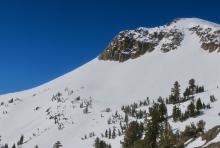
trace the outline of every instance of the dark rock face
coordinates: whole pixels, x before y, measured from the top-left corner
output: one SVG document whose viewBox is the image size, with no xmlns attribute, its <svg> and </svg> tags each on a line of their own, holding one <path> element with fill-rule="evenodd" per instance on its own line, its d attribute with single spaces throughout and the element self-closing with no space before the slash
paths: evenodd
<svg viewBox="0 0 220 148">
<path fill-rule="evenodd" d="M 170 30 L 170 32 L 166 33 L 165 34 L 164 38 L 170 40 L 170 42 L 168 43 L 163 43 L 161 47 L 161 50 L 164 52 L 169 52 L 170 50 L 174 50 L 178 48 L 180 46 L 183 39 L 183 35 L 184 37 L 183 33 L 175 29 L 176 30 Z"/>
<path fill-rule="evenodd" d="M 205 29 L 199 26 L 195 26 L 195 27 L 190 28 L 190 32 L 191 30 L 192 32 L 197 34 L 200 38 L 201 46 L 204 50 L 209 50 L 207 51 L 211 52 L 215 51 L 220 52 L 220 30 L 214 30 L 211 28 L 205 28 Z"/>
<path fill-rule="evenodd" d="M 133 59 L 138 57 L 146 53 L 147 52 L 152 52 L 155 48 L 157 46 L 161 43 L 161 49 L 162 52 L 167 52 L 175 49 L 180 45 L 184 35 L 183 34 L 180 30 L 175 29 L 163 30 L 159 30 L 159 29 L 154 31 L 144 28 L 139 28 L 135 30 L 127 30 L 119 33 L 112 41 L 102 53 L 100 54 L 99 59 L 102 60 L 111 60 L 116 61 L 123 62 L 129 59 Z M 164 38 L 167 42 L 160 43 Z"/>
</svg>

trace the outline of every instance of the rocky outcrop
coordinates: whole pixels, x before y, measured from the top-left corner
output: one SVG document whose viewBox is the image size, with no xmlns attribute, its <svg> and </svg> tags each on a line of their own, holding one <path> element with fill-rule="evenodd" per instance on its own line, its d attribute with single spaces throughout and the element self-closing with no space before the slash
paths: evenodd
<svg viewBox="0 0 220 148">
<path fill-rule="evenodd" d="M 205 49 L 203 50 L 208 50 L 209 52 L 213 52 L 215 51 L 220 52 L 220 30 L 215 30 L 212 28 L 203 28 L 199 26 L 195 26 L 195 27 L 190 28 L 190 32 L 191 30 L 192 32 L 197 34 L 199 36 L 201 44 L 201 48 Z"/>
<path fill-rule="evenodd" d="M 129 59 L 133 59 L 138 57 L 146 53 L 147 52 L 151 52 L 159 45 L 162 47 L 160 48 L 162 52 L 168 52 L 168 51 L 176 49 L 181 43 L 183 39 L 183 34 L 180 30 L 176 29 L 160 30 L 155 29 L 154 31 L 146 28 L 139 28 L 135 30 L 127 30 L 119 33 L 112 41 L 102 53 L 100 54 L 99 59 L 102 60 L 111 60 L 116 61 L 123 62 Z"/>
<path fill-rule="evenodd" d="M 175 30 L 173 29 L 171 30 L 167 33 L 165 33 L 164 39 L 168 41 L 167 42 L 163 42 L 161 47 L 160 50 L 164 51 L 162 52 L 167 52 L 171 50 L 177 49 L 181 44 L 181 42 L 183 39 L 183 34 L 182 32 L 177 30 L 176 28 Z"/>
<path fill-rule="evenodd" d="M 99 56 L 99 60 L 109 60 L 122 62 L 126 61 L 130 59 L 134 59 L 139 57 L 147 52 L 151 52 L 156 49 L 162 52 L 168 52 L 176 49 L 180 46 L 182 41 L 184 37 L 184 32 L 190 32 L 197 35 L 200 38 L 201 48 L 210 52 L 214 52 L 215 51 L 220 52 L 220 29 L 219 25 L 215 25 L 206 21 L 197 19 L 176 19 L 161 27 L 149 28 L 145 28 L 141 27 L 134 30 L 128 30 L 120 32 L 104 50 Z"/>
</svg>

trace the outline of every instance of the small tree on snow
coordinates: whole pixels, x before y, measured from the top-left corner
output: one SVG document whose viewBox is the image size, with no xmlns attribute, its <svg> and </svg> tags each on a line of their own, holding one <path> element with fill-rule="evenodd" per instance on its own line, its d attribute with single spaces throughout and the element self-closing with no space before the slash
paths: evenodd
<svg viewBox="0 0 220 148">
<path fill-rule="evenodd" d="M 58 141 L 54 144 L 53 148 L 61 148 L 62 146 L 61 142 L 59 141 Z"/>
<path fill-rule="evenodd" d="M 18 146 L 23 144 L 24 142 L 24 136 L 23 134 L 20 138 L 20 139 L 17 143 Z"/>
</svg>

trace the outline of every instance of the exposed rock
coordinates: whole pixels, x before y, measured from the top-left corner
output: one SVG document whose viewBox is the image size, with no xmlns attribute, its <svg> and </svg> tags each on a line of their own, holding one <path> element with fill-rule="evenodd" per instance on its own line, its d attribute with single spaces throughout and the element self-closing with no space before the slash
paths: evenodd
<svg viewBox="0 0 220 148">
<path fill-rule="evenodd" d="M 185 23 L 181 24 L 181 19 L 176 19 L 163 26 L 159 27 L 151 28 L 146 28 L 142 27 L 134 30 L 128 30 L 120 32 L 104 50 L 99 56 L 99 60 L 110 60 L 122 62 L 126 61 L 129 59 L 134 59 L 148 52 L 153 52 L 156 48 L 163 52 L 168 52 L 176 49 L 180 46 L 182 41 L 184 37 L 184 32 L 189 31 L 198 36 L 201 44 L 201 48 L 210 52 L 214 52 L 215 51 L 220 52 L 220 31 L 219 27 L 218 27 L 204 23 L 198 24 L 201 23 L 189 24 Z"/>
<path fill-rule="evenodd" d="M 102 60 L 112 60 L 116 61 L 123 62 L 129 59 L 133 59 L 138 57 L 146 53 L 147 52 L 152 52 L 155 48 L 157 46 L 161 43 L 161 51 L 164 52 L 168 52 L 168 51 L 176 49 L 181 43 L 183 39 L 183 34 L 180 30 L 176 29 L 171 29 L 157 30 L 153 31 L 149 29 L 145 28 L 139 28 L 135 30 L 127 30 L 119 33 L 112 41 L 102 53 L 100 54 L 99 59 Z M 161 41 L 164 40 L 163 44 Z"/>
<path fill-rule="evenodd" d="M 207 27 L 209 28 L 203 28 L 199 26 L 195 26 L 195 27 L 190 28 L 190 32 L 191 30 L 192 32 L 197 34 L 199 36 L 201 44 L 201 48 L 205 49 L 203 50 L 209 50 L 207 51 L 211 52 L 215 51 L 220 52 L 220 30 L 212 30 L 214 29 Z"/>
<path fill-rule="evenodd" d="M 166 39 L 170 39 L 168 41 L 170 42 L 166 43 L 163 43 L 161 47 L 161 50 L 165 52 L 167 52 L 171 50 L 177 49 L 177 47 L 181 45 L 181 41 L 183 40 L 183 33 L 177 30 L 170 30 L 170 32 L 166 33 L 164 38 Z"/>
</svg>

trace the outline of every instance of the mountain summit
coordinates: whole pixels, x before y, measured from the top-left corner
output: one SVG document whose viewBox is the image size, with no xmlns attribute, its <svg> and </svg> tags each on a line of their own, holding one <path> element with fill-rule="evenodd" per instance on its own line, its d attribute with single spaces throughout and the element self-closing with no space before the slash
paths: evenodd
<svg viewBox="0 0 220 148">
<path fill-rule="evenodd" d="M 192 78 L 196 80 L 196 84 L 206 87 L 202 92 L 193 96 L 196 101 L 199 97 L 210 109 L 204 110 L 202 115 L 194 118 L 190 118 L 182 122 L 174 122 L 171 118 L 169 121 L 173 129 L 184 130 L 185 126 L 192 122 L 196 123 L 200 120 L 206 121 L 206 131 L 220 124 L 219 111 L 220 99 L 220 68 L 218 63 L 220 63 L 220 26 L 210 22 L 195 18 L 184 18 L 182 19 L 176 19 L 165 25 L 153 28 L 146 28 L 142 27 L 134 30 L 128 30 L 120 32 L 111 42 L 98 57 L 84 65 L 54 80 L 40 86 L 32 89 L 0 96 L 0 147 L 7 143 L 11 148 L 13 144 L 20 145 L 24 148 L 31 148 L 37 145 L 41 148 L 48 148 L 53 146 L 53 144 L 60 145 L 62 144 L 64 148 L 80 147 L 81 148 L 89 148 L 93 147 L 95 138 L 99 137 L 111 144 L 113 148 L 117 148 L 121 147 L 120 141 L 123 141 L 123 133 L 120 128 L 124 128 L 125 121 L 128 123 L 133 120 L 137 120 L 134 116 L 124 116 L 126 115 L 122 107 L 141 100 L 145 100 L 149 97 L 148 101 L 137 103 L 152 105 L 160 96 L 164 98 L 169 98 L 171 94 L 171 89 L 175 81 L 178 81 L 181 86 L 181 98 L 188 85 L 188 81 Z M 213 136 L 209 141 L 205 141 L 202 137 L 191 138 L 191 142 L 185 143 L 185 147 L 191 147 L 200 146 L 220 141 L 219 137 Z M 182 111 L 186 110 L 190 100 L 188 95 L 188 101 L 179 104 Z M 168 104 L 168 117 L 172 117 L 172 110 L 173 104 Z M 109 130 L 115 132 L 113 138 L 109 139 L 107 137 Z M 147 115 L 148 107 L 142 106 L 136 110 L 142 109 Z M 213 104 L 209 99 L 213 94 L 217 99 Z M 143 121 L 143 119 L 137 119 L 139 121 Z"/>
<path fill-rule="evenodd" d="M 205 50 L 207 50 L 210 52 L 216 51 L 220 52 L 220 26 L 216 24 L 203 20 L 195 18 L 184 18 L 180 19 L 176 19 L 167 24 L 163 26 L 152 28 L 146 28 L 142 27 L 134 30 L 127 30 L 123 31 L 118 34 L 101 54 L 98 59 L 105 60 L 111 60 L 123 62 L 129 59 L 133 59 L 138 57 L 148 52 L 152 52 L 156 49 L 161 50 L 161 52 L 168 52 L 177 49 L 181 44 L 183 40 L 187 33 L 196 34 L 200 40 L 201 47 Z"/>
</svg>

